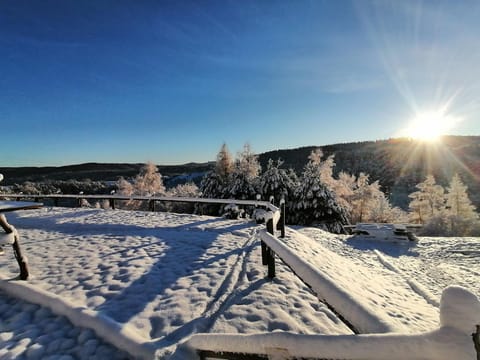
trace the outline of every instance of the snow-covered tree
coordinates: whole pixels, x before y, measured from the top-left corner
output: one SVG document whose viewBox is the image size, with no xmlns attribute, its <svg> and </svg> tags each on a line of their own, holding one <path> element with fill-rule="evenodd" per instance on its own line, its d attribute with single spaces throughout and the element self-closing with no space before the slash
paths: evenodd
<svg viewBox="0 0 480 360">
<path fill-rule="evenodd" d="M 346 212 L 338 203 L 335 194 L 320 180 L 321 158 L 317 152 L 312 152 L 306 165 L 303 172 L 300 184 L 296 192 L 296 204 L 295 208 L 296 212 L 297 222 L 303 225 L 310 225 L 317 224 L 323 226 L 326 230 L 339 233 L 343 231 L 342 225 L 347 223 Z"/>
<path fill-rule="evenodd" d="M 233 171 L 233 161 L 226 144 L 224 143 L 218 153 L 216 159 L 215 168 L 204 176 L 201 182 L 199 190 L 200 192 L 200 196 L 204 198 L 208 198 L 221 199 L 229 197 L 228 190 L 229 181 Z M 199 214 L 215 215 L 219 215 L 220 211 L 220 205 L 200 204 L 196 206 L 195 212 Z"/>
<path fill-rule="evenodd" d="M 164 188 L 162 177 L 157 168 L 153 163 L 147 163 L 141 168 L 140 173 L 135 177 L 133 184 L 122 178 L 121 177 L 117 183 L 118 194 L 128 196 L 136 195 L 139 196 L 155 196 L 153 195 L 161 196 L 165 194 L 165 186 Z M 148 205 L 146 201 L 140 201 L 132 200 L 123 202 L 122 206 L 129 209 L 146 209 Z"/>
<path fill-rule="evenodd" d="M 479 217 L 467 194 L 467 186 L 463 184 L 463 183 L 457 173 L 452 178 L 447 189 L 446 202 L 446 212 L 450 229 L 451 235 L 462 236 L 470 235 L 472 229 L 478 226 Z"/>
<path fill-rule="evenodd" d="M 233 171 L 234 167 L 234 161 L 227 147 L 226 143 L 223 143 L 221 148 L 216 158 L 215 171 L 222 179 L 227 179 Z"/>
<path fill-rule="evenodd" d="M 264 200 L 269 200 L 273 195 L 274 203 L 278 205 L 283 197 L 286 201 L 293 200 L 295 190 L 298 185 L 298 178 L 291 168 L 288 172 L 281 167 L 284 161 L 278 160 L 275 162 L 270 158 L 267 165 L 267 168 L 260 177 L 259 184 L 259 192 Z"/>
<path fill-rule="evenodd" d="M 156 195 L 160 196 L 165 194 L 165 188 L 163 182 L 162 177 L 157 168 L 155 164 L 149 162 L 144 165 L 135 179 L 134 184 L 135 194 L 142 196 L 151 196 Z"/>
<path fill-rule="evenodd" d="M 369 176 L 361 172 L 356 181 L 353 193 L 350 197 L 351 211 L 350 219 L 352 223 L 357 223 L 371 221 L 372 216 L 371 215 L 372 210 L 376 205 L 378 200 L 384 195 L 380 188 L 378 180 L 370 184 L 369 181 Z"/>
<path fill-rule="evenodd" d="M 418 223 L 425 224 L 430 219 L 439 215 L 443 211 L 445 204 L 445 189 L 440 185 L 436 184 L 435 179 L 432 175 L 428 175 L 425 181 L 416 185 L 417 191 L 410 194 L 409 197 L 412 199 L 409 205 L 411 221 Z"/>
<path fill-rule="evenodd" d="M 374 199 L 377 201 L 373 201 L 370 208 L 369 217 L 368 221 L 380 223 L 404 223 L 408 222 L 408 214 L 404 211 L 397 207 L 393 207 L 386 196 L 383 193 Z"/>
<path fill-rule="evenodd" d="M 336 181 L 331 183 L 332 189 L 337 197 L 337 200 L 340 206 L 346 210 L 346 211 L 350 220 L 352 210 L 351 199 L 353 195 L 356 184 L 356 177 L 347 173 L 342 171 L 340 172 Z"/>
<path fill-rule="evenodd" d="M 256 199 L 258 182 L 258 178 L 261 168 L 256 156 L 251 149 L 250 145 L 248 143 L 244 145 L 244 150 L 237 154 L 237 158 L 235 159 L 234 170 L 230 176 L 227 193 L 229 198 L 245 200 L 251 200 Z"/>
</svg>

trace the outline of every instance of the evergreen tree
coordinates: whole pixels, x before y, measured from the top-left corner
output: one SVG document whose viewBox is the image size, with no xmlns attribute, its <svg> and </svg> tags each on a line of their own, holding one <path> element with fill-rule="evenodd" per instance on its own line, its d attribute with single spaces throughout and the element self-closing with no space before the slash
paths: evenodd
<svg viewBox="0 0 480 360">
<path fill-rule="evenodd" d="M 296 210 L 297 222 L 302 225 L 311 225 L 318 224 L 323 226 L 326 230 L 338 233 L 343 232 L 342 225 L 347 223 L 346 212 L 338 203 L 335 194 L 320 180 L 321 161 L 321 157 L 318 152 L 312 152 L 304 169 L 301 182 L 296 192 Z"/>
<path fill-rule="evenodd" d="M 274 204 L 278 205 L 282 197 L 287 201 L 293 199 L 295 190 L 298 184 L 298 179 L 292 169 L 288 172 L 280 166 L 284 163 L 279 159 L 276 163 L 270 158 L 267 165 L 267 168 L 260 177 L 259 186 L 259 191 L 263 199 L 268 200 L 273 196 Z"/>
</svg>

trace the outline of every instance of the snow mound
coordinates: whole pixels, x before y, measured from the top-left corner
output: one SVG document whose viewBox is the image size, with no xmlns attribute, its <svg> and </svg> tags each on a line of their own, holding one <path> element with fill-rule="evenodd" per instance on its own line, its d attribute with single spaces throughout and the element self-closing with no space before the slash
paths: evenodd
<svg viewBox="0 0 480 360">
<path fill-rule="evenodd" d="M 443 291 L 440 306 L 440 323 L 442 327 L 451 327 L 467 334 L 472 334 L 475 330 L 475 325 L 480 325 L 480 301 L 477 296 L 464 288 L 459 286 L 449 286 Z"/>
</svg>

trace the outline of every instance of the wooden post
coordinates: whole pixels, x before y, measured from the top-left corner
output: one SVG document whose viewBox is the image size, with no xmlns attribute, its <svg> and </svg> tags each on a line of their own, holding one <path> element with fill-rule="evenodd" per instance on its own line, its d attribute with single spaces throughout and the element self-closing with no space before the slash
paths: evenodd
<svg viewBox="0 0 480 360">
<path fill-rule="evenodd" d="M 266 246 L 266 260 L 268 268 L 268 273 L 267 277 L 271 279 L 275 277 L 275 254 L 270 248 Z M 270 234 L 274 235 L 274 228 L 273 219 L 269 219 L 267 222 L 267 230 Z"/>
<path fill-rule="evenodd" d="M 282 198 L 280 201 L 280 216 L 279 220 L 277 224 L 277 230 L 280 230 L 281 232 L 281 238 L 285 238 L 285 223 L 286 211 L 285 200 L 282 196 Z"/>
<path fill-rule="evenodd" d="M 155 200 L 149 200 L 149 210 L 153 212 L 155 212 Z"/>
<path fill-rule="evenodd" d="M 4 215 L 0 213 L 0 225 L 7 234 L 15 232 L 14 241 L 12 245 L 14 252 L 15 257 L 18 263 L 20 270 L 20 280 L 27 280 L 29 275 L 28 266 L 26 258 L 23 256 L 22 251 L 20 245 L 18 233 L 16 233 L 14 227 L 8 223 Z"/>
<path fill-rule="evenodd" d="M 266 265 L 268 264 L 267 257 L 267 247 L 264 241 L 262 239 L 261 243 L 262 261 L 262 265 Z"/>
<path fill-rule="evenodd" d="M 480 360 L 480 325 L 476 325 L 476 333 L 473 333 L 472 336 L 474 344 L 477 354 L 477 360 Z"/>
</svg>

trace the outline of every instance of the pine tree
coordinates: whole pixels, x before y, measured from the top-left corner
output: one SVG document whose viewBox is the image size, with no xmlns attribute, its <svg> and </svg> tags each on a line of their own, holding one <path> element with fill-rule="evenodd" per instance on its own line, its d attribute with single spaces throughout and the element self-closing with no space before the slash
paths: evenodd
<svg viewBox="0 0 480 360">
<path fill-rule="evenodd" d="M 311 225 L 316 224 L 321 225 L 328 231 L 339 233 L 343 231 L 342 225 L 347 223 L 346 212 L 338 203 L 335 194 L 320 180 L 321 161 L 321 157 L 318 152 L 312 152 L 304 169 L 301 182 L 296 192 L 296 208 L 297 222 L 302 225 Z"/>
<path fill-rule="evenodd" d="M 284 197 L 285 201 L 292 200 L 294 195 L 295 189 L 297 187 L 298 179 L 292 169 L 288 172 L 282 168 L 283 162 L 279 159 L 276 163 L 271 159 L 269 159 L 266 170 L 263 173 L 260 178 L 259 185 L 259 191 L 263 199 L 268 200 L 273 196 L 274 204 L 279 204 L 281 199 Z"/>
</svg>

